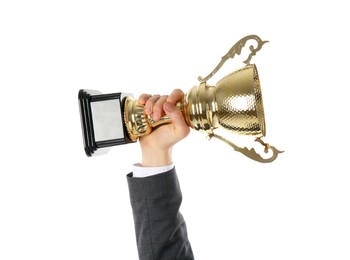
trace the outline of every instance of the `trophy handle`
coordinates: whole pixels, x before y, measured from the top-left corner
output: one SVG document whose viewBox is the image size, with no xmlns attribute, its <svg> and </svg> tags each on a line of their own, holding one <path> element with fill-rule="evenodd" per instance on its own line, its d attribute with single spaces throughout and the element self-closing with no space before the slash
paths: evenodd
<svg viewBox="0 0 350 260">
<path fill-rule="evenodd" d="M 208 136 L 209 140 L 213 137 L 214 137 L 226 143 L 232 147 L 234 148 L 234 150 L 241 153 L 247 157 L 258 162 L 263 163 L 269 163 L 274 161 L 277 157 L 279 153 L 283 153 L 285 151 L 280 151 L 273 146 L 269 146 L 271 145 L 265 143 L 259 138 L 258 138 L 254 141 L 257 141 L 262 144 L 265 148 L 265 153 L 267 153 L 269 149 L 271 149 L 273 154 L 270 158 L 264 158 L 256 152 L 254 148 L 249 149 L 246 147 L 243 148 L 239 147 L 230 141 L 219 135 L 212 133 L 211 132 Z"/>
<path fill-rule="evenodd" d="M 223 65 L 229 58 L 234 58 L 236 54 L 240 56 L 242 49 L 245 45 L 248 40 L 254 40 L 257 42 L 257 46 L 255 49 L 253 45 L 249 45 L 249 49 L 251 52 L 248 57 L 245 61 L 242 62 L 249 66 L 252 56 L 254 56 L 261 49 L 264 44 L 268 42 L 269 41 L 262 41 L 260 37 L 256 35 L 248 35 L 240 40 L 235 44 L 231 48 L 228 52 L 228 53 L 224 55 L 219 63 L 209 75 L 205 77 L 199 76 L 198 79 L 201 83 L 205 82 L 215 75 L 215 74 Z"/>
</svg>

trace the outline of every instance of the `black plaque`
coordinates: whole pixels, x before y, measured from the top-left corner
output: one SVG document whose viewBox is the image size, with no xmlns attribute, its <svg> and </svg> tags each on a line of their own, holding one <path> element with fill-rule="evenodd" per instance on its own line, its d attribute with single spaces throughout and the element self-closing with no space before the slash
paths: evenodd
<svg viewBox="0 0 350 260">
<path fill-rule="evenodd" d="M 78 95 L 84 145 L 84 149 L 87 156 L 91 156 L 106 153 L 112 145 L 113 146 L 130 143 L 134 142 L 129 137 L 126 130 L 124 120 L 124 104 L 126 96 L 122 93 L 103 94 L 98 91 L 81 89 Z"/>
</svg>

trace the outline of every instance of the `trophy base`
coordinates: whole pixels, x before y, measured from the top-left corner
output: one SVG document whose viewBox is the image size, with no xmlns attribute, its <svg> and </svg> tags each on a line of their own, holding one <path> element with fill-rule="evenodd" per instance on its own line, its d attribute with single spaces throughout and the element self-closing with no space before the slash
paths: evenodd
<svg viewBox="0 0 350 260">
<path fill-rule="evenodd" d="M 126 96 L 121 93 L 103 94 L 98 91 L 81 89 L 78 94 L 82 130 L 84 145 L 84 149 L 87 156 L 93 156 L 107 153 L 110 147 L 134 142 L 128 136 L 124 121 L 123 111 L 125 99 Z"/>
</svg>

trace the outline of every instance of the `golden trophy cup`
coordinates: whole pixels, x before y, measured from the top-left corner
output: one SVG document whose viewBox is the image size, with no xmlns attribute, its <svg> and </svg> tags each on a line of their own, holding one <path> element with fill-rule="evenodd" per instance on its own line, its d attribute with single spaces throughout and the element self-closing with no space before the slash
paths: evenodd
<svg viewBox="0 0 350 260">
<path fill-rule="evenodd" d="M 191 88 L 186 94 L 183 100 L 176 105 L 182 112 L 188 126 L 196 130 L 207 133 L 209 139 L 214 137 L 227 143 L 237 151 L 254 160 L 263 163 L 273 162 L 281 152 L 273 146 L 263 142 L 261 138 L 265 136 L 266 132 L 264 109 L 259 77 L 257 69 L 255 64 L 250 64 L 250 60 L 262 47 L 267 41 L 262 41 L 257 35 L 250 35 L 243 38 L 234 45 L 210 74 L 205 77 L 198 77 L 199 85 Z M 87 111 L 92 103 L 90 98 L 82 97 L 84 90 L 80 90 L 79 97 L 81 104 L 81 110 L 83 130 L 83 134 L 85 138 L 85 150 L 90 157 L 97 149 L 119 144 L 132 142 L 136 142 L 138 138 L 151 133 L 153 128 L 170 122 L 169 118 L 165 116 L 158 121 L 154 121 L 151 116 L 147 116 L 144 111 L 144 106 L 139 103 L 129 95 L 122 97 L 122 93 L 105 95 L 98 93 L 91 98 L 101 102 L 106 97 L 115 100 L 114 96 L 118 96 L 118 114 L 120 113 L 119 121 L 122 126 L 120 137 L 118 140 L 101 140 L 97 143 L 94 137 L 94 129 L 97 127 L 94 125 L 92 111 Z M 241 54 L 242 49 L 248 40 L 255 40 L 257 44 L 255 48 L 251 44 L 249 48 L 250 52 L 248 58 L 244 61 L 245 66 L 229 74 L 217 82 L 216 86 L 212 86 L 206 83 L 223 65 L 227 60 Z M 214 132 L 217 128 L 221 128 L 235 134 L 251 136 L 257 141 L 263 145 L 265 153 L 272 152 L 272 155 L 268 158 L 264 158 L 253 149 L 242 148 Z M 98 122 L 107 120 L 94 120 Z M 100 115 L 104 116 L 103 112 Z"/>
</svg>

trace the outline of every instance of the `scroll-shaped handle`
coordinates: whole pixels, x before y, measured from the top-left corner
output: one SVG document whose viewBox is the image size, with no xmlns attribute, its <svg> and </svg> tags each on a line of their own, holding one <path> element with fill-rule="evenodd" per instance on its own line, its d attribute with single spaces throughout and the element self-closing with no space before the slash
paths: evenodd
<svg viewBox="0 0 350 260">
<path fill-rule="evenodd" d="M 256 152 L 254 148 L 248 149 L 247 147 L 241 148 L 234 144 L 230 141 L 219 135 L 212 133 L 211 132 L 208 136 L 210 140 L 213 136 L 214 137 L 226 143 L 232 147 L 234 148 L 234 150 L 241 153 L 247 157 L 258 162 L 263 163 L 269 163 L 274 161 L 277 157 L 279 153 L 283 153 L 285 151 L 280 151 L 273 146 L 269 146 L 271 145 L 265 143 L 259 138 L 255 139 L 264 146 L 265 146 L 265 153 L 269 152 L 268 151 L 268 150 L 272 150 L 273 155 L 269 158 L 265 158 L 261 157 L 261 155 Z"/>
<path fill-rule="evenodd" d="M 250 64 L 250 61 L 255 54 L 261 49 L 264 44 L 268 42 L 269 41 L 262 41 L 260 37 L 256 35 L 248 35 L 240 40 L 232 46 L 228 53 L 224 55 L 219 63 L 210 74 L 205 77 L 199 76 L 198 79 L 200 82 L 204 82 L 208 81 L 211 77 L 215 75 L 228 59 L 232 58 L 233 59 L 234 58 L 236 54 L 240 56 L 242 49 L 245 45 L 248 40 L 254 40 L 257 42 L 257 46 L 255 49 L 253 45 L 250 45 L 249 49 L 251 52 L 248 57 L 245 61 L 242 62 L 246 64 L 246 65 Z"/>
</svg>

